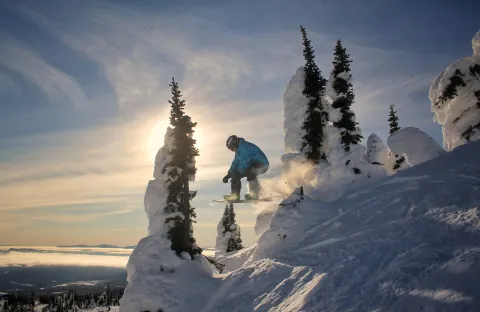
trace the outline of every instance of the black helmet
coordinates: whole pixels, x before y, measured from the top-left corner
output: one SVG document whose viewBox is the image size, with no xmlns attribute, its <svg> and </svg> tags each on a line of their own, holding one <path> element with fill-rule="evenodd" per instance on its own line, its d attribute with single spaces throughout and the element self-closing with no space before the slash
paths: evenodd
<svg viewBox="0 0 480 312">
<path fill-rule="evenodd" d="M 226 143 L 226 147 L 231 150 L 238 147 L 239 142 L 239 138 L 235 135 L 231 135 L 227 140 Z"/>
</svg>

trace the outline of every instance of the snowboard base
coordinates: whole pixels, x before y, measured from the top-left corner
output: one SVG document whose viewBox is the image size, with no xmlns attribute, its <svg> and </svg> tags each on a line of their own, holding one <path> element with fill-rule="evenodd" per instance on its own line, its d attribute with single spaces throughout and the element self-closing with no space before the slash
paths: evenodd
<svg viewBox="0 0 480 312">
<path fill-rule="evenodd" d="M 226 204 L 233 203 L 241 203 L 258 202 L 269 202 L 273 201 L 269 198 L 262 198 L 253 200 L 242 199 L 231 201 L 225 199 L 223 200 L 213 200 L 213 202 L 224 203 L 228 203 Z"/>
</svg>

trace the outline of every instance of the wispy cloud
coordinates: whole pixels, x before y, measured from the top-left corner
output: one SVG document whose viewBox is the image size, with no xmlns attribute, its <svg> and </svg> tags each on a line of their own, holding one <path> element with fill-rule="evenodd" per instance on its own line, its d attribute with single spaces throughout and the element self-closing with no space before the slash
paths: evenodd
<svg viewBox="0 0 480 312">
<path fill-rule="evenodd" d="M 191 101 L 211 104 L 222 101 L 222 105 L 228 105 L 225 101 L 232 93 L 241 90 L 246 90 L 256 82 L 276 80 L 279 74 L 285 69 L 290 72 L 301 55 L 296 56 L 293 52 L 298 46 L 297 42 L 290 42 L 277 33 L 259 34 L 255 37 L 238 34 L 212 22 L 186 15 L 179 14 L 174 16 L 168 13 L 141 11 L 116 5 L 105 4 L 102 9 L 80 13 L 70 20 L 68 25 L 62 24 L 62 20 L 51 16 L 47 19 L 41 12 L 20 6 L 16 8 L 41 27 L 67 44 L 78 52 L 89 56 L 100 64 L 109 78 L 116 91 L 119 106 L 123 109 L 133 106 L 158 104 L 160 99 L 168 97 L 168 85 L 172 75 L 181 76 L 182 88 Z M 72 12 L 67 9 L 64 13 L 71 16 Z M 205 42 L 209 38 L 216 38 L 213 42 Z"/>
<path fill-rule="evenodd" d="M 103 217 L 131 213 L 136 209 L 128 208 L 126 209 L 116 209 L 111 211 L 95 213 L 85 213 L 78 215 L 69 215 L 47 214 L 35 215 L 32 219 L 36 221 L 44 221 L 64 223 L 70 223 L 89 222 Z"/>
<path fill-rule="evenodd" d="M 72 50 L 95 63 L 105 76 L 111 89 L 102 91 L 107 97 L 113 89 L 117 110 L 109 123 L 83 129 L 75 129 L 39 135 L 31 134 L 16 141 L 21 146 L 40 145 L 33 153 L 24 153 L 7 162 L 0 163 L 0 196 L 3 200 L 0 211 L 66 206 L 74 204 L 111 203 L 122 201 L 141 205 L 146 182 L 151 178 L 155 152 L 162 144 L 168 117 L 169 82 L 172 76 L 176 77 L 187 101 L 187 111 L 197 123 L 197 137 L 200 150 L 197 181 L 194 187 L 199 191 L 198 206 L 207 207 L 213 195 L 202 196 L 202 189 L 215 189 L 217 195 L 227 189 L 220 181 L 234 155 L 224 148 L 227 135 L 237 134 L 255 142 L 266 151 L 273 164 L 278 163 L 283 149 L 283 113 L 282 92 L 297 68 L 303 64 L 301 38 L 298 30 L 273 29 L 247 34 L 230 29 L 212 19 L 181 12 L 170 14 L 169 10 L 152 12 L 116 3 L 87 1 L 78 6 L 59 5 L 53 15 L 47 6 L 11 3 L 9 8 L 29 19 L 41 29 Z M 421 70 L 416 67 L 421 56 L 367 47 L 348 39 L 344 43 L 353 59 L 352 63 L 356 101 L 353 108 L 366 138 L 370 132 L 386 133 L 386 113 L 389 104 L 396 104 L 401 116 L 410 117 L 416 113 L 402 112 L 402 107 L 416 104 L 411 95 L 427 88 L 431 78 L 438 70 Z M 1 64 L 36 86 L 52 100 L 67 97 L 73 102 L 97 109 L 74 78 L 48 63 L 42 56 L 18 40 L 10 38 L 0 48 Z M 332 34 L 319 33 L 309 29 L 309 35 L 316 50 L 317 61 L 325 77 L 329 74 L 336 37 Z M 36 221 L 70 222 L 71 216 L 56 216 L 39 209 Z M 84 213 L 80 220 L 86 223 L 111 214 L 127 214 L 126 210 L 120 208 L 114 212 Z M 11 77 L 0 71 L 0 90 L 15 88 Z M 209 216 L 222 214 L 217 210 L 208 210 Z M 241 222 L 247 226 L 253 220 L 251 216 Z"/>
<path fill-rule="evenodd" d="M 49 64 L 39 55 L 34 51 L 30 49 L 24 44 L 12 38 L 4 37 L 0 46 L 0 66 L 9 70 L 13 73 L 17 74 L 25 80 L 37 87 L 50 99 L 51 103 L 64 103 L 65 98 L 70 99 L 72 103 L 79 105 L 86 102 L 84 92 L 76 80 L 72 77 L 61 71 Z M 8 80 L 4 77 L 0 82 L 3 83 L 3 87 L 11 87 L 12 79 Z"/>
</svg>

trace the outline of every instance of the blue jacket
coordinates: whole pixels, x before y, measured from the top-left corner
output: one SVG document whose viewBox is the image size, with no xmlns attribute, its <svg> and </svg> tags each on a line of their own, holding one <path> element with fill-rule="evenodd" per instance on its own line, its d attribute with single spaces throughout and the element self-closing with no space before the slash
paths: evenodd
<svg viewBox="0 0 480 312">
<path fill-rule="evenodd" d="M 255 165 L 269 165 L 269 161 L 261 149 L 254 144 L 249 142 L 242 138 L 239 138 L 239 145 L 237 150 L 235 154 L 235 157 L 230 167 L 229 172 L 232 173 L 236 171 L 241 174 L 245 174 L 246 170 L 250 168 Z"/>
</svg>

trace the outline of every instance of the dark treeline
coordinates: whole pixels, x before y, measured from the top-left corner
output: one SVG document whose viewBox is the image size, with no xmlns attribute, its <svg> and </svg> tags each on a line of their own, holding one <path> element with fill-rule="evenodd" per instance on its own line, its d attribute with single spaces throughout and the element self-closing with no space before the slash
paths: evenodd
<svg viewBox="0 0 480 312">
<path fill-rule="evenodd" d="M 76 292 L 71 290 L 65 293 L 37 294 L 33 293 L 25 293 L 21 292 L 9 294 L 0 299 L 0 312 L 27 312 L 40 311 L 37 307 L 42 306 L 41 312 L 74 312 L 82 310 L 88 310 L 96 308 L 105 308 L 99 311 L 109 311 L 111 306 L 119 306 L 119 301 L 123 294 L 124 288 L 112 291 L 111 292 L 108 286 L 107 290 L 101 293 L 78 295 Z"/>
</svg>

